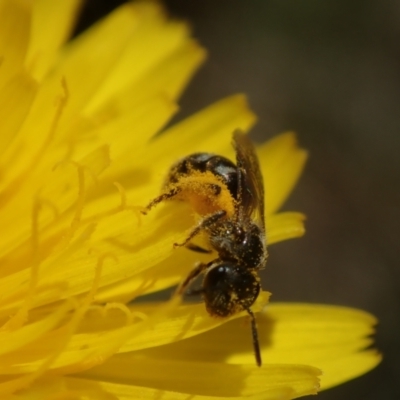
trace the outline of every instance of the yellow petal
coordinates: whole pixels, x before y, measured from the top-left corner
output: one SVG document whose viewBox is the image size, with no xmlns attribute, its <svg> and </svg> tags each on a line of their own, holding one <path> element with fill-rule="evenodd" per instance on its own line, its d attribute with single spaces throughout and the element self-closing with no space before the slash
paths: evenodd
<svg viewBox="0 0 400 400">
<path fill-rule="evenodd" d="M 82 110 L 92 98 L 96 96 L 104 81 L 118 62 L 132 35 L 137 22 L 137 16 L 131 9 L 131 5 L 127 4 L 118 8 L 105 19 L 102 20 L 71 42 L 66 48 L 52 79 L 54 83 L 62 77 L 65 77 L 68 86 L 69 92 L 74 94 L 69 99 L 68 103 L 64 112 L 63 119 L 67 125 L 77 112 L 82 112 Z M 83 70 L 91 72 L 89 73 L 82 73 Z"/>
<path fill-rule="evenodd" d="M 204 303 L 194 305 L 185 305 L 172 310 L 169 314 L 167 319 L 161 319 L 155 323 L 150 331 L 144 331 L 142 335 L 137 335 L 129 340 L 121 347 L 120 351 L 123 352 L 140 349 L 154 348 L 154 347 L 175 342 L 187 338 L 192 337 L 226 323 L 229 319 L 235 319 L 245 314 L 244 312 L 232 316 L 228 318 L 218 318 L 212 317 L 206 312 Z M 260 310 L 268 301 L 270 294 L 262 291 L 253 307 L 254 311 Z M 144 305 L 140 307 L 132 307 L 132 311 L 140 311 L 150 315 L 161 306 L 152 304 L 150 305 Z M 250 331 L 248 333 L 250 337 Z"/>
<path fill-rule="evenodd" d="M 63 374 L 73 373 L 90 368 L 95 365 L 99 364 L 116 352 L 119 346 L 130 336 L 135 333 L 133 328 L 126 327 L 102 332 L 94 333 L 87 335 L 74 335 L 51 366 L 51 369 L 55 369 L 58 373 Z M 27 374 L 33 373 L 39 369 L 46 357 L 55 352 L 59 346 L 60 340 L 60 335 L 56 331 L 49 333 L 7 356 L 0 357 L 0 374 L 5 375 Z"/>
<path fill-rule="evenodd" d="M 116 282 L 115 284 L 104 287 L 97 293 L 96 298 L 99 302 L 110 301 L 121 301 L 125 302 L 142 295 L 148 294 L 171 287 L 180 282 L 185 275 L 187 275 L 194 266 L 196 262 L 206 262 L 210 260 L 210 255 L 205 255 L 193 252 L 186 249 L 176 249 L 170 253 L 168 257 L 160 262 L 142 272 L 136 274 L 121 281 Z"/>
<path fill-rule="evenodd" d="M 321 365 L 322 372 L 323 376 L 321 378 L 321 391 L 338 385 L 351 379 L 356 378 L 368 372 L 377 366 L 382 361 L 382 356 L 376 351 L 372 350 L 353 354 L 341 357 L 333 357 Z"/>
<path fill-rule="evenodd" d="M 196 42 L 188 40 L 167 57 L 147 72 L 138 83 L 132 86 L 132 90 L 138 99 L 145 98 L 154 93 L 160 93 L 170 99 L 176 99 L 180 94 L 188 81 L 203 61 L 205 57 L 205 51 Z"/>
<path fill-rule="evenodd" d="M 0 42 L 1 66 L 0 71 L 0 89 L 4 85 L 6 81 L 16 74 L 21 72 L 26 51 L 28 47 L 30 28 L 30 23 L 31 9 L 29 3 L 20 2 L 9 0 L 5 0 L 0 3 L 0 25 L 1 29 Z"/>
<path fill-rule="evenodd" d="M 296 212 L 281 212 L 283 213 L 274 214 L 267 216 L 266 231 L 267 229 L 267 243 L 270 244 L 276 243 L 285 240 L 289 239 L 303 236 L 305 232 L 303 221 L 304 221 L 305 217 L 303 214 Z"/>
<path fill-rule="evenodd" d="M 24 73 L 16 75 L 11 79 L 1 88 L 0 93 L 0 155 L 5 151 L 8 146 L 15 138 L 19 129 L 24 121 L 33 101 L 37 91 L 37 84 L 30 76 Z M 1 167 L 6 168 L 6 164 Z"/>
<path fill-rule="evenodd" d="M 362 311 L 344 307 L 303 305 L 276 304 L 270 307 L 267 314 L 273 320 L 282 320 L 282 323 L 276 322 L 276 338 L 271 356 L 272 359 L 282 358 L 282 351 L 287 352 L 289 362 L 300 362 L 316 366 L 322 370 L 321 387 L 323 389 L 336 385 L 360 375 L 375 367 L 381 360 L 381 356 L 374 351 L 364 351 L 373 341 L 368 337 L 374 333 L 373 327 L 377 321 L 372 315 Z"/>
<path fill-rule="evenodd" d="M 56 52 L 69 36 L 70 32 L 73 27 L 78 9 L 82 0 L 55 1 L 51 0 L 35 0 L 33 6 L 30 38 L 29 47 L 25 61 L 29 71 L 35 78 L 39 80 L 43 79 L 44 74 L 47 73 L 56 56 Z M 53 18 L 56 14 L 59 18 Z"/>
<path fill-rule="evenodd" d="M 257 314 L 258 330 L 264 365 L 259 369 L 255 364 L 249 317 L 243 312 L 226 319 L 211 318 L 202 303 L 181 305 L 178 297 L 158 304 L 103 303 L 117 300 L 128 303 L 133 298 L 172 286 L 188 274 L 196 260 L 209 260 L 212 255 L 199 255 L 182 248 L 173 251 L 172 243 L 183 240 L 194 221 L 189 204 L 166 203 L 144 218 L 139 209 L 158 194 L 167 170 L 180 157 L 198 151 L 212 152 L 235 158 L 231 140 L 234 129 L 248 130 L 256 119 L 240 94 L 221 101 L 157 135 L 177 109 L 175 102 L 191 76 L 205 58 L 205 52 L 188 34 L 187 24 L 168 20 L 157 2 L 127 3 L 63 47 L 80 1 L 22 0 L 1 0 L 0 5 L 0 110 L 1 152 L 0 217 L 4 233 L 0 238 L 0 320 L 3 325 L 0 340 L 5 343 L 0 352 L 0 397 L 6 399 L 51 399 L 84 397 L 89 399 L 210 398 L 288 399 L 317 392 L 319 367 L 324 371 L 323 388 L 330 387 L 367 371 L 379 362 L 379 355 L 363 349 L 371 345 L 371 316 L 344 309 L 278 305 L 265 308 L 270 294 L 263 291 L 252 308 Z M 307 154 L 296 146 L 293 134 L 283 135 L 259 148 L 260 161 L 266 182 L 268 244 L 303 235 L 303 215 L 295 212 L 276 213 L 295 183 Z"/>
<path fill-rule="evenodd" d="M 288 387 L 292 389 L 295 397 L 316 393 L 319 387 L 318 380 L 319 371 L 315 368 L 298 365 L 266 365 L 260 368 L 255 365 L 232 365 L 221 363 L 193 362 L 186 362 L 173 360 L 151 359 L 136 356 L 134 352 L 117 355 L 102 365 L 77 375 L 81 377 L 147 387 L 154 387 L 162 391 L 173 391 L 206 396 L 249 396 L 261 393 L 265 391 Z M 155 368 L 160 371 L 158 375 Z"/>
<path fill-rule="evenodd" d="M 325 389 L 344 382 L 362 374 L 375 367 L 380 361 L 380 356 L 374 351 L 365 349 L 369 347 L 373 340 L 368 337 L 373 333 L 373 326 L 376 322 L 375 318 L 366 312 L 344 307 L 300 304 L 286 304 L 272 303 L 266 307 L 265 311 L 256 315 L 258 326 L 258 331 L 263 360 L 267 363 L 302 364 L 314 366 L 322 370 L 321 389 Z M 213 330 L 178 343 L 174 343 L 157 348 L 157 355 L 162 358 L 175 357 L 173 359 L 209 361 L 219 362 L 226 360 L 231 363 L 246 364 L 254 364 L 254 357 L 251 346 L 249 327 L 244 325 L 242 319 L 235 319 Z M 150 349 L 142 352 L 152 357 L 154 349 Z"/>
<path fill-rule="evenodd" d="M 297 146 L 295 135 L 291 132 L 277 136 L 259 147 L 258 151 L 265 187 L 265 193 L 266 215 L 270 214 L 278 210 L 286 199 L 296 183 L 301 173 L 307 158 L 307 152 Z"/>
<path fill-rule="evenodd" d="M 66 314 L 68 310 L 67 305 L 59 308 L 53 313 L 38 321 L 31 324 L 26 325 L 16 332 L 4 330 L 5 331 L 0 332 L 0 339 L 3 344 L 2 348 L 0 350 L 0 355 L 2 355 L 11 352 L 16 349 L 21 348 L 34 341 L 56 327 L 56 326 Z"/>
<path fill-rule="evenodd" d="M 76 212 L 81 212 L 84 189 L 95 184 L 94 179 L 108 166 L 110 161 L 107 147 L 104 146 L 93 151 L 74 165 L 73 163 L 62 163 L 57 168 L 46 171 L 48 182 L 37 179 L 33 179 L 24 185 L 19 196 L 0 209 L 3 226 L 7 227 L 8 235 L 0 238 L 0 254 L 10 253 L 20 245 L 25 247 L 18 249 L 16 257 L 23 255 L 29 259 L 32 251 L 32 242 L 28 240 L 32 233 L 32 219 L 42 229 L 52 222 L 56 216 L 62 213 L 76 201 Z M 33 192 L 36 197 L 28 207 L 24 207 L 27 198 Z M 35 217 L 34 210 L 35 206 L 35 199 L 37 204 L 42 203 L 39 211 Z M 14 282 L 20 281 L 16 275 L 12 278 Z M 28 260 L 23 267 L 30 269 Z M 15 285 L 11 285 L 4 293 L 8 292 Z M 44 207 L 48 201 L 51 207 Z M 26 269 L 25 276 L 30 273 Z M 43 184 L 44 187 L 36 187 Z M 6 288 L 8 283 L 4 283 Z"/>
<path fill-rule="evenodd" d="M 163 85 L 155 85 L 159 91 L 167 94 L 169 85 L 173 82 L 182 82 L 178 85 L 184 85 L 185 80 L 178 75 L 184 71 L 191 71 L 188 76 L 194 71 L 196 66 L 204 57 L 204 51 L 194 44 L 188 37 L 188 29 L 185 23 L 167 20 L 161 7 L 154 2 L 136 2 L 119 7 L 118 12 L 127 14 L 127 10 L 136 17 L 135 29 L 130 38 L 129 42 L 113 68 L 112 72 L 102 84 L 100 89 L 96 96 L 88 107 L 86 111 L 94 110 L 106 99 L 113 98 L 117 93 L 125 91 L 127 86 L 134 86 L 137 99 L 153 93 L 151 80 L 157 80 L 161 77 Z M 175 74 L 164 73 L 165 66 L 173 62 Z M 188 69 L 186 64 L 189 59 L 192 59 L 193 67 Z M 142 93 L 139 87 L 151 89 L 146 93 Z M 176 54 L 182 53 L 179 58 Z"/>
<path fill-rule="evenodd" d="M 141 101 L 140 104 L 136 104 L 136 98 L 130 105 L 133 107 L 129 113 L 122 114 L 123 117 L 114 119 L 108 124 L 104 124 L 96 132 L 104 142 L 112 143 L 112 152 L 113 160 L 117 165 L 128 164 L 128 153 L 130 157 L 129 167 L 132 168 L 132 162 L 143 149 L 147 141 L 164 125 L 177 109 L 177 105 L 162 95 L 149 98 Z M 114 174 L 120 170 L 113 166 Z M 124 169 L 128 171 L 128 165 L 124 165 Z M 121 133 L 118 135 L 114 134 L 117 132 Z"/>
<path fill-rule="evenodd" d="M 176 301 L 169 304 L 146 307 L 132 308 L 132 313 L 123 306 L 107 306 L 86 314 L 80 322 L 80 332 L 75 332 L 65 344 L 62 352 L 52 364 L 50 369 L 55 369 L 59 373 L 70 373 L 88 369 L 103 362 L 117 351 L 127 351 L 133 349 L 140 349 L 177 341 L 199 334 L 221 324 L 225 320 L 211 318 L 206 314 L 203 304 L 201 312 L 196 312 L 199 307 L 187 306 L 176 308 Z M 65 336 L 65 329 L 59 329 L 52 331 L 43 331 L 42 325 L 33 324 L 19 330 L 14 341 L 14 348 L 9 349 L 10 354 L 0 356 L 0 371 L 3 375 L 28 374 L 39 370 L 44 360 L 58 349 Z M 268 300 L 269 294 L 263 294 L 253 309 L 258 310 Z M 147 315 L 149 316 L 133 323 L 135 316 Z M 50 330 L 54 324 L 52 320 L 43 326 Z M 64 316 L 67 308 L 63 307 L 57 314 Z M 34 337 L 29 337 L 28 332 L 33 332 Z M 15 346 L 17 340 L 21 346 Z M 236 315 L 231 318 L 236 318 L 241 315 Z M 21 340 L 26 340 L 21 345 Z"/>
<path fill-rule="evenodd" d="M 14 165 L 10 172 L 10 180 L 19 175 L 24 167 L 31 162 L 35 165 L 35 158 L 40 157 L 40 153 L 48 149 L 49 144 L 59 141 L 66 137 L 75 136 L 75 131 L 66 129 L 74 124 L 82 109 L 92 98 L 100 88 L 104 79 L 109 73 L 129 39 L 133 29 L 135 20 L 134 15 L 119 9 L 106 19 L 70 43 L 58 63 L 42 83 L 36 99 L 27 118 L 21 130 L 20 141 L 15 144 L 21 147 L 20 151 L 23 163 Z M 54 107 L 54 101 L 61 97 L 58 106 Z M 88 74 L 82 74 L 82 69 L 92 71 Z M 29 140 L 29 146 L 25 143 Z"/>
<path fill-rule="evenodd" d="M 10 400 L 26 400 L 50 398 L 65 399 L 69 399 L 71 395 L 77 398 L 83 397 L 88 400 L 106 400 L 110 399 L 127 400 L 153 400 L 161 396 L 163 400 L 188 400 L 188 394 L 168 391 L 161 391 L 155 388 L 134 386 L 127 384 L 120 384 L 103 381 L 69 377 L 65 378 L 54 377 L 52 380 L 47 379 L 37 382 L 29 388 L 21 392 Z M 285 400 L 293 398 L 293 392 L 288 388 L 279 388 L 270 390 L 254 395 L 245 397 L 249 400 Z M 197 400 L 236 400 L 243 399 L 243 397 L 230 397 L 190 395 L 190 399 Z"/>
<path fill-rule="evenodd" d="M 232 153 L 231 144 L 232 132 L 237 128 L 246 131 L 254 124 L 256 118 L 253 112 L 249 110 L 245 97 L 241 95 L 235 95 L 227 98 L 213 104 L 170 128 L 151 142 L 139 162 L 150 157 L 154 161 L 152 164 L 152 169 L 158 175 L 156 180 L 150 180 L 148 185 L 155 184 L 154 189 L 158 192 L 165 173 L 176 160 L 194 152 L 203 151 L 224 154 L 228 152 Z"/>
</svg>

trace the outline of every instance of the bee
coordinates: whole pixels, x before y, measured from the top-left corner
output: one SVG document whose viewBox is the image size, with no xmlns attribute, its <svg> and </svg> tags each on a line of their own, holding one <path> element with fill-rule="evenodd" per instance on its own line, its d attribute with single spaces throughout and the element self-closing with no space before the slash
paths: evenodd
<svg viewBox="0 0 400 400">
<path fill-rule="evenodd" d="M 190 291 L 190 294 L 201 294 L 208 312 L 211 316 L 227 317 L 246 310 L 251 320 L 252 339 L 257 366 L 262 364 L 256 320 L 251 308 L 260 293 L 261 287 L 258 271 L 265 266 L 267 257 L 264 204 L 264 185 L 258 159 L 253 144 L 245 134 L 238 130 L 233 133 L 232 143 L 236 154 L 236 164 L 225 157 L 209 153 L 194 153 L 180 160 L 171 167 L 162 193 L 148 204 L 144 213 L 159 203 L 171 199 L 187 201 L 201 217 L 200 221 L 195 225 L 182 243 L 175 243 L 174 247 L 184 246 L 192 250 L 207 253 L 212 251 L 191 243 L 192 239 L 202 232 L 206 234 L 210 246 L 219 256 L 207 263 L 197 263 L 193 269 L 177 288 L 175 294 L 181 296 L 185 294 L 194 280 L 200 275 L 204 275 L 201 288 Z"/>
</svg>

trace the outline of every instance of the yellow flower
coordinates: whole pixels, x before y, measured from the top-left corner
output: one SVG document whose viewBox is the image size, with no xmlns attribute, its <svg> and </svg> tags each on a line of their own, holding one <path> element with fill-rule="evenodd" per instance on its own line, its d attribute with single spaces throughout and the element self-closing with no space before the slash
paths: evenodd
<svg viewBox="0 0 400 400">
<path fill-rule="evenodd" d="M 225 321 L 208 316 L 202 304 L 178 305 L 173 301 L 162 303 L 129 303 L 132 299 L 176 285 L 199 257 L 183 249 L 173 250 L 171 244 L 184 238 L 193 221 L 185 205 L 168 204 L 142 218 L 138 210 L 157 194 L 166 170 L 178 157 L 203 149 L 232 157 L 231 134 L 236 127 L 248 132 L 255 119 L 242 96 L 233 96 L 215 104 L 180 123 L 153 139 L 176 111 L 176 99 L 206 54 L 188 35 L 186 24 L 166 20 L 158 5 L 151 2 L 127 4 L 68 44 L 64 44 L 73 23 L 80 1 L 26 0 L 1 0 L 0 5 L 0 167 L 0 217 L 2 233 L 0 240 L 0 316 L 2 327 L 0 334 L 0 399 L 188 399 L 238 398 L 287 399 L 317 392 L 320 368 L 323 372 L 322 389 L 333 386 L 368 371 L 379 362 L 379 356 L 368 348 L 375 318 L 363 312 L 339 307 L 275 304 L 263 309 L 269 295 L 263 292 L 254 308 L 257 313 L 264 364 L 260 369 L 255 365 L 248 326 L 243 326 L 242 314 Z M 302 213 L 277 211 L 298 178 L 307 154 L 297 147 L 293 134 L 284 134 L 258 148 L 268 195 L 266 201 L 269 244 L 304 234 Z"/>
</svg>

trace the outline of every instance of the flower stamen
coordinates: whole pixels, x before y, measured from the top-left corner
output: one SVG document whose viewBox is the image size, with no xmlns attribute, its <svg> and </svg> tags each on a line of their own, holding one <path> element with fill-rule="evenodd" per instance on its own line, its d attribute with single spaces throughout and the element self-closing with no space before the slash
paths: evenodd
<svg viewBox="0 0 400 400">
<path fill-rule="evenodd" d="M 134 313 L 132 313 L 126 305 L 122 303 L 116 302 L 112 302 L 114 303 L 107 303 L 103 308 L 102 306 L 102 311 L 104 315 L 109 311 L 111 310 L 115 310 L 115 309 L 120 311 L 125 315 L 126 319 L 126 326 L 128 326 L 132 324 L 134 320 L 134 317 L 138 316 Z M 147 318 L 147 316 L 143 313 L 137 313 L 141 316 L 137 315 L 143 320 Z"/>
<path fill-rule="evenodd" d="M 123 186 L 118 182 L 113 182 L 114 185 L 117 189 L 120 195 L 120 201 L 121 199 L 120 205 L 116 208 L 121 211 L 122 211 L 126 209 L 127 203 L 127 199 L 126 192 Z"/>
<path fill-rule="evenodd" d="M 9 319 L 3 326 L 2 329 L 14 330 L 23 326 L 27 319 L 28 312 L 33 305 L 39 279 L 39 268 L 42 261 L 40 254 L 39 235 L 39 218 L 40 212 L 43 208 L 44 205 L 48 205 L 57 217 L 58 212 L 55 206 L 51 202 L 36 198 L 33 205 L 32 210 L 31 239 L 32 262 L 31 263 L 29 284 L 27 293 L 21 306 L 14 316 Z"/>
</svg>

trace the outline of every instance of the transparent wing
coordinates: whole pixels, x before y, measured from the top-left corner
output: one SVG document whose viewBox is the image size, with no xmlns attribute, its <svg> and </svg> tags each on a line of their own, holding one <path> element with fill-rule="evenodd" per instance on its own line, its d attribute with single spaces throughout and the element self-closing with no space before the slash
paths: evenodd
<svg viewBox="0 0 400 400">
<path fill-rule="evenodd" d="M 233 134 L 233 146 L 236 152 L 236 162 L 238 170 L 238 220 L 243 221 L 250 218 L 254 219 L 265 232 L 264 192 L 263 180 L 257 155 L 254 146 L 246 134 L 237 129 Z"/>
</svg>

